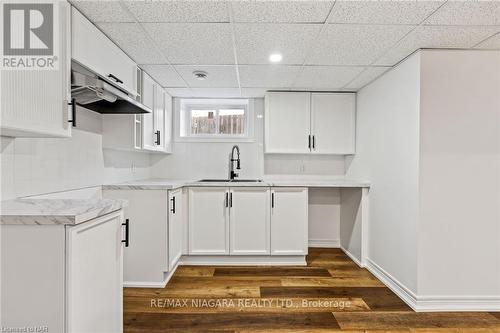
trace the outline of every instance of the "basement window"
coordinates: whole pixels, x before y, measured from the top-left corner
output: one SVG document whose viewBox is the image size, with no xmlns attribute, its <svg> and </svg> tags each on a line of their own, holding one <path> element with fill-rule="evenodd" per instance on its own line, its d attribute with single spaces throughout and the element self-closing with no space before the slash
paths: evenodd
<svg viewBox="0 0 500 333">
<path fill-rule="evenodd" d="M 226 141 L 247 141 L 250 137 L 252 131 L 251 124 L 253 123 L 250 115 L 249 100 L 245 99 L 180 99 L 178 106 L 179 110 L 178 115 L 179 122 L 178 141 L 205 141 L 209 142 Z"/>
</svg>

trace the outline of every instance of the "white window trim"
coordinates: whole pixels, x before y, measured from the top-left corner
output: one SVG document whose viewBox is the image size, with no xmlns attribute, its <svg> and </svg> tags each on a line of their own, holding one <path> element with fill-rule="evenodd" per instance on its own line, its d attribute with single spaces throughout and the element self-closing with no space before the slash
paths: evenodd
<svg viewBox="0 0 500 333">
<path fill-rule="evenodd" d="M 231 135 L 203 135 L 181 136 L 180 120 L 183 115 L 181 113 L 181 98 L 174 98 L 174 135 L 174 142 L 187 142 L 220 143 L 229 143 L 252 142 L 256 142 L 254 128 L 255 120 L 254 103 L 253 99 L 248 99 L 248 105 L 246 110 L 247 114 L 247 134 L 243 136 Z M 208 105 L 199 105 L 200 109 L 209 109 Z M 224 103 L 224 106 L 231 106 L 231 103 Z M 233 107 L 241 106 L 234 104 Z M 226 100 L 228 99 L 222 98 Z"/>
</svg>

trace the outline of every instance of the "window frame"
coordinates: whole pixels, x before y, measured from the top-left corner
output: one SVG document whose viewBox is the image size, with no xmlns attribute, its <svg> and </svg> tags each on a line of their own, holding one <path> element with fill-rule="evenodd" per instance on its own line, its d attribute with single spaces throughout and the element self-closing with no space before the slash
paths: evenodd
<svg viewBox="0 0 500 333">
<path fill-rule="evenodd" d="M 175 142 L 255 142 L 254 131 L 254 121 L 253 100 L 245 98 L 232 99 L 224 98 L 202 98 L 198 99 L 190 98 L 174 98 L 174 110 Z M 245 134 L 218 134 L 220 123 L 219 113 L 221 109 L 244 109 L 246 117 L 245 122 Z M 191 115 L 193 110 L 206 110 L 215 111 L 216 130 L 216 134 L 196 134 L 182 135 L 180 134 L 190 132 L 192 121 Z"/>
</svg>

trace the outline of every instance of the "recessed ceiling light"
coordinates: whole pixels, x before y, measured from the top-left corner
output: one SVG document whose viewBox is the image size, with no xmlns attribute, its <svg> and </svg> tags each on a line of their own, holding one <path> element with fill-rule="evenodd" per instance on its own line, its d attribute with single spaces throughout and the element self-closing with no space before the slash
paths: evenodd
<svg viewBox="0 0 500 333">
<path fill-rule="evenodd" d="M 193 71 L 193 75 L 194 75 L 196 79 L 201 80 L 205 80 L 207 78 L 208 74 L 208 73 L 204 71 L 200 71 L 196 70 L 198 71 Z"/>
<path fill-rule="evenodd" d="M 269 56 L 269 61 L 272 62 L 276 63 L 277 62 L 281 62 L 282 59 L 282 55 L 279 53 L 274 53 Z"/>
</svg>

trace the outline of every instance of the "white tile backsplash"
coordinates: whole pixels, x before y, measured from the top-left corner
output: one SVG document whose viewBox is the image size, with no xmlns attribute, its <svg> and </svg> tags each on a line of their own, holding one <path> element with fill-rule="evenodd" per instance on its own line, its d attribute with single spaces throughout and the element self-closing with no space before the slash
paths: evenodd
<svg viewBox="0 0 500 333">
<path fill-rule="evenodd" d="M 1 185 L 1 200 L 11 199 L 17 197 L 42 194 L 100 185 L 104 183 L 128 180 L 149 178 L 150 162 L 149 154 L 132 152 L 102 151 L 102 135 L 99 131 L 101 119 L 100 115 L 83 110 L 79 110 L 79 119 L 82 120 L 81 128 L 72 130 L 72 138 L 20 138 L 0 137 Z"/>
</svg>

